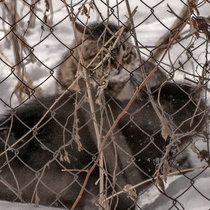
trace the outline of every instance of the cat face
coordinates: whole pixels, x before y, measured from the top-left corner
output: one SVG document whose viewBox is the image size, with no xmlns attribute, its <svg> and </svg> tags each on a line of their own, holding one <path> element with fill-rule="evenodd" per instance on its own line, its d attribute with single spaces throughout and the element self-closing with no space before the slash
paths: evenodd
<svg viewBox="0 0 210 210">
<path fill-rule="evenodd" d="M 94 87 L 98 87 L 104 89 L 106 88 L 109 82 L 113 82 L 126 83 L 129 79 L 130 73 L 136 69 L 137 62 L 137 58 L 136 51 L 132 44 L 130 40 L 129 28 L 123 28 L 111 23 L 107 24 L 103 23 L 95 23 L 91 24 L 85 27 L 77 23 L 75 25 L 77 37 L 73 45 L 75 46 L 73 54 L 69 55 L 68 52 L 69 57 L 61 66 L 58 72 L 58 80 L 66 87 L 73 81 L 77 73 L 79 73 L 85 81 L 86 77 L 84 73 L 84 68 L 87 73 L 88 78 L 90 82 Z M 68 73 L 70 72 L 75 72 L 72 74 Z M 66 79 L 68 76 L 68 81 Z"/>
</svg>

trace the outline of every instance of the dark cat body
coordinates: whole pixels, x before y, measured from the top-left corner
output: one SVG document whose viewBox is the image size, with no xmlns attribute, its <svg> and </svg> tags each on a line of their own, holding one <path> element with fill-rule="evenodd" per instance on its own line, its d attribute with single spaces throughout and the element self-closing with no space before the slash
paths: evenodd
<svg viewBox="0 0 210 210">
<path fill-rule="evenodd" d="M 160 90 L 160 97 L 158 90 L 154 91 L 152 95 L 156 103 L 159 97 L 160 106 L 164 111 L 165 119 L 170 127 L 172 133 L 172 137 L 169 136 L 165 141 L 163 138 L 161 132 L 162 126 L 160 120 L 155 112 L 151 103 L 146 96 L 143 101 L 139 100 L 132 104 L 130 110 L 127 115 L 122 118 L 119 124 L 120 127 L 123 127 L 122 134 L 129 140 L 129 144 L 135 158 L 137 164 L 144 173 L 142 175 L 148 178 L 152 176 L 157 168 L 158 165 L 165 152 L 167 146 L 170 142 L 174 142 L 170 150 L 169 160 L 173 169 L 179 170 L 183 167 L 189 167 L 189 163 L 186 159 L 187 152 L 181 152 L 184 147 L 192 142 L 192 136 L 196 135 L 198 131 L 200 131 L 205 119 L 205 109 L 203 101 L 199 105 L 198 103 L 199 93 L 192 89 L 192 87 L 185 85 L 179 85 L 168 83 Z M 184 154 L 176 155 L 180 152 Z M 198 110 L 195 111 L 197 106 Z"/>
<path fill-rule="evenodd" d="M 79 193 L 86 174 L 84 171 L 90 168 L 97 156 L 98 151 L 94 128 L 93 127 L 92 116 L 90 112 L 88 103 L 84 102 L 77 112 L 79 135 L 82 146 L 81 151 L 79 151 L 74 132 L 73 127 L 75 127 L 74 120 L 74 114 L 75 94 L 72 96 L 66 95 L 60 100 L 51 113 L 49 113 L 38 128 L 25 137 L 23 141 L 16 146 L 14 150 L 7 152 L 10 161 L 10 165 L 18 181 L 20 189 L 19 199 L 17 199 L 18 188 L 15 182 L 14 177 L 9 168 L 5 156 L 1 157 L 1 171 L 0 176 L 3 183 L 5 181 L 11 185 L 16 194 L 9 190 L 6 186 L 0 185 L 0 199 L 29 202 L 34 202 L 34 196 L 35 186 L 38 182 L 38 178 L 44 172 L 37 189 L 37 194 L 40 199 L 40 204 L 49 205 L 63 205 L 69 207 L 72 205 Z M 127 183 L 134 184 L 134 180 L 142 181 L 140 173 L 129 160 L 132 154 L 127 144 L 123 135 L 120 133 L 109 138 L 108 142 L 103 151 L 111 183 L 112 172 L 115 171 L 117 180 L 116 190 L 121 190 Z M 17 109 L 13 120 L 12 133 L 7 144 L 12 144 L 21 137 L 33 127 L 43 115 L 58 96 L 47 97 L 40 99 L 41 104 L 36 101 L 25 106 Z M 98 168 L 96 168 L 89 180 L 84 196 L 76 209 L 97 209 L 98 192 L 99 186 L 94 184 L 98 179 Z M 5 141 L 10 124 L 10 120 L 4 124 L 0 122 L 3 129 L 1 133 L 1 153 L 4 149 Z M 127 209 L 133 202 L 125 194 L 119 197 L 122 197 L 118 208 L 121 209 L 126 206 Z M 113 122 L 112 116 L 105 115 L 103 125 L 103 135 L 105 135 L 109 127 L 108 119 Z M 120 110 L 117 104 L 114 103 L 114 100 L 110 100 L 109 105 L 112 107 L 114 116 L 118 114 Z M 62 172 L 61 169 L 79 169 L 73 172 Z M 60 160 L 65 158 L 66 151 L 70 163 Z M 100 119 L 100 111 L 98 106 L 96 113 Z M 123 152 L 118 147 L 118 145 L 122 146 Z M 117 164 L 113 163 L 116 158 Z M 109 185 L 107 191 L 111 190 Z"/>
<path fill-rule="evenodd" d="M 0 176 L 0 199 L 16 201 L 30 202 L 34 202 L 34 198 L 38 196 L 40 200 L 40 204 L 51 205 L 64 205 L 70 208 L 77 197 L 86 176 L 86 172 L 82 171 L 90 168 L 94 162 L 98 152 L 96 139 L 88 103 L 84 101 L 77 111 L 78 125 L 78 132 L 82 146 L 81 151 L 78 151 L 78 143 L 74 129 L 75 125 L 74 113 L 75 109 L 75 94 L 71 95 L 66 95 L 57 103 L 52 112 L 49 113 L 38 127 L 7 153 L 0 157 L 0 167 L 1 171 Z M 109 138 L 103 152 L 107 169 L 105 172 L 107 180 L 105 189 L 108 196 L 117 191 L 122 190 L 126 184 L 134 185 L 153 175 L 158 165 L 160 159 L 163 155 L 167 146 L 173 139 L 164 140 L 161 135 L 161 123 L 146 95 L 141 99 L 135 100 L 125 116 L 122 117 L 119 123 Z M 181 161 L 176 157 L 177 151 L 182 148 L 185 143 L 189 142 L 192 136 L 201 129 L 204 122 L 204 106 L 202 102 L 197 106 L 199 94 L 193 93 L 192 88 L 185 85 L 166 84 L 161 90 L 159 100 L 162 108 L 166 117 L 172 126 L 174 135 L 178 134 L 179 138 L 175 139 L 173 146 L 176 149 L 170 153 L 171 163 L 172 168 L 174 160 Z M 35 125 L 58 96 L 54 96 L 46 98 L 40 98 L 39 102 L 35 101 L 17 109 L 14 116 L 12 124 L 12 128 L 8 143 L 10 145 L 25 134 L 31 128 Z M 76 209 L 97 209 L 98 193 L 99 186 L 95 184 L 98 179 L 98 167 L 97 166 L 90 177 L 85 191 Z M 103 114 L 103 129 L 102 136 L 104 136 L 109 129 L 113 121 L 113 115 L 115 119 L 129 101 L 120 102 L 108 97 L 106 99 L 106 110 Z M 134 209 L 135 202 L 128 197 L 126 193 L 121 193 L 118 198 L 114 197 L 112 200 L 111 209 Z M 1 129 L 0 138 L 1 136 L 0 152 L 4 151 L 6 138 L 11 121 L 6 121 L 10 116 L 6 116 L 0 123 Z M 101 109 L 97 107 L 96 115 L 99 121 L 101 116 Z M 152 95 L 157 103 L 158 91 L 154 91 Z M 80 169 L 75 171 L 62 172 L 61 169 Z M 16 183 L 14 177 L 16 177 L 19 187 L 19 191 Z M 7 186 L 1 183 L 8 183 Z M 110 107 L 112 111 L 110 115 Z M 5 161 L 8 157 L 9 161 Z M 37 191 L 35 186 L 37 183 Z M 61 161 L 64 159 L 68 161 Z M 7 187 L 10 186 L 12 190 Z"/>
</svg>

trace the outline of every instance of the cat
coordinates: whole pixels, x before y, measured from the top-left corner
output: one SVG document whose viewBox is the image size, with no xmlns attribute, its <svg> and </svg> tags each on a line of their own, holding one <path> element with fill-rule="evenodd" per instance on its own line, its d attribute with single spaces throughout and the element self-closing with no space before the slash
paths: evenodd
<svg viewBox="0 0 210 210">
<path fill-rule="evenodd" d="M 34 202 L 50 206 L 61 206 L 70 208 L 77 197 L 84 181 L 86 174 L 86 170 L 90 169 L 96 159 L 98 153 L 97 144 L 92 118 L 86 96 L 73 91 L 63 96 L 37 127 L 33 127 L 60 95 L 39 98 L 29 103 L 11 111 L 11 114 L 7 114 L 0 120 L 0 154 L 32 128 L 32 132 L 25 136 L 23 140 L 10 149 L 0 157 L 0 199 L 13 201 Z M 172 168 L 177 168 L 177 162 L 181 167 L 187 159 L 181 159 L 176 155 L 190 142 L 192 137 L 201 130 L 205 122 L 206 111 L 204 102 L 198 103 L 200 94 L 196 89 L 185 85 L 178 85 L 167 82 L 164 86 L 152 89 L 152 96 L 169 123 L 173 135 L 165 140 L 161 134 L 161 123 L 147 95 L 134 101 L 111 134 L 104 147 L 103 154 L 105 160 L 104 173 L 104 194 L 108 197 L 123 189 L 128 185 L 134 185 L 154 175 L 157 168 L 166 150 L 166 146 L 173 141 L 167 160 Z M 98 123 L 103 119 L 101 136 L 105 135 L 116 118 L 129 101 L 118 101 L 112 97 L 106 96 L 103 110 L 100 105 L 95 106 Z M 98 181 L 99 177 L 97 165 L 88 180 L 84 193 L 75 209 L 98 209 L 99 186 Z M 106 206 L 102 205 L 103 209 L 135 209 L 136 196 L 142 188 L 130 193 L 125 191 L 109 200 Z M 72 169 L 69 171 L 60 171 L 63 169 Z M 77 111 L 75 116 L 75 108 Z"/>
<path fill-rule="evenodd" d="M 88 77 L 95 88 L 100 90 L 99 92 L 104 91 L 109 94 L 120 100 L 124 100 L 129 99 L 136 88 L 145 78 L 143 72 L 142 65 L 144 68 L 147 76 L 155 66 L 152 62 L 142 60 L 142 64 L 140 64 L 136 49 L 132 43 L 131 39 L 130 26 L 126 26 L 120 37 L 116 33 L 120 31 L 123 28 L 113 23 L 96 22 L 89 24 L 85 27 L 79 23 L 75 23 L 77 35 L 77 39 L 73 41 L 70 51 L 66 53 L 57 73 L 57 91 L 60 92 L 64 91 L 75 79 L 79 73 L 83 75 L 79 82 L 74 85 L 71 90 L 86 90 L 84 71 L 83 68 L 86 69 Z M 160 67 L 152 76 L 148 82 L 151 88 L 157 86 L 167 80 L 167 77 Z M 114 37 L 110 42 L 108 41 L 113 37 Z M 95 61 L 91 61 L 95 58 Z"/>
</svg>

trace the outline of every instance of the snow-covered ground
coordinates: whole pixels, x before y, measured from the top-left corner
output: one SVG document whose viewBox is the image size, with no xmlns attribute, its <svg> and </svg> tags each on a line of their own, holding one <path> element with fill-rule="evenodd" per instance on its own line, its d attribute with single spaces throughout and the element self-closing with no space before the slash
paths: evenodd
<svg viewBox="0 0 210 210">
<path fill-rule="evenodd" d="M 17 203 L 13 203 L 5 201 L 0 201 L 0 210 L 64 210 L 60 208 L 47 207 L 43 206 L 40 205 L 39 207 L 35 207 L 34 205 L 27 204 Z"/>
<path fill-rule="evenodd" d="M 180 209 L 193 210 L 197 209 L 198 210 L 209 210 L 210 206 L 210 185 L 208 184 L 210 180 L 210 170 L 202 172 L 202 175 L 197 178 L 196 177 L 202 170 L 200 170 L 185 174 L 185 176 L 178 176 L 180 175 L 170 177 L 167 181 L 167 186 L 165 192 L 166 196 L 160 193 L 155 186 L 149 189 L 142 197 L 140 195 L 139 202 L 140 206 L 145 205 L 143 209 L 146 210 L 164 210 L 168 209 L 175 210 Z M 174 203 L 169 197 L 177 200 L 179 202 Z M 147 201 L 150 200 L 150 203 Z"/>
<path fill-rule="evenodd" d="M 43 32 L 40 21 L 36 20 L 36 28 L 30 29 L 30 33 L 26 37 L 27 42 L 33 47 L 34 53 L 41 62 L 31 63 L 26 65 L 25 73 L 27 77 L 34 81 L 34 86 L 38 85 L 47 79 L 41 86 L 43 94 L 53 94 L 55 90 L 55 81 L 51 75 L 50 69 L 55 70 L 53 74 L 55 77 L 57 67 L 61 60 L 62 56 L 67 49 L 55 38 L 55 36 L 69 47 L 73 39 L 72 27 L 68 17 L 59 24 L 60 20 L 67 16 L 66 10 L 61 1 L 53 1 L 53 8 L 54 12 L 53 21 L 53 32 L 45 39 L 51 31 L 45 26 Z M 194 171 L 185 175 L 191 177 L 196 177 L 194 185 L 184 176 L 173 176 L 168 178 L 168 186 L 166 190 L 166 194 L 178 200 L 182 204 L 176 204 L 176 207 L 172 207 L 172 201 L 165 196 L 159 193 L 157 189 L 153 187 L 139 198 L 139 204 L 146 206 L 142 209 L 149 210 L 183 209 L 190 210 L 210 210 L 210 171 L 208 170 L 196 176 L 200 171 Z M 147 21 L 143 22 L 144 19 L 151 14 L 151 10 L 141 2 L 136 0 L 130 1 L 132 11 L 138 5 L 137 13 L 134 15 L 135 25 L 141 24 L 136 29 L 138 40 L 145 46 L 154 46 L 159 39 L 167 30 L 154 16 L 149 17 Z M 14 75 L 11 74 L 11 69 L 0 60 L 0 70 L 1 68 L 0 81 L 0 99 L 13 107 L 17 104 L 17 99 L 14 94 L 10 97 L 14 90 L 17 81 Z M 178 15 L 183 5 L 180 1 L 175 1 L 167 0 L 158 5 L 159 1 L 156 0 L 144 1 L 151 6 L 157 5 L 154 9 L 155 16 L 165 25 L 170 28 L 176 18 L 171 14 L 167 12 L 167 3 Z M 33 210 L 38 209 L 42 210 L 55 209 L 51 207 L 50 208 L 42 207 L 36 208 L 26 204 L 18 204 L 2 201 L 0 204 L 0 210 Z M 5 39 L 1 39 L 5 35 L 0 30 L 0 50 L 13 65 L 13 52 L 12 48 L 7 48 Z M 193 55 L 197 61 L 203 64 L 205 59 L 205 45 L 200 45 Z M 128 14 L 124 1 L 118 6 L 120 20 L 123 22 L 127 20 Z M 174 62 L 183 50 L 181 46 L 177 45 L 170 50 L 170 59 Z M 207 2 L 203 7 L 199 8 L 200 15 L 206 17 L 209 15 L 209 5 Z M 107 16 L 107 9 L 101 0 L 96 2 L 104 18 Z M 194 153 L 189 152 L 190 157 L 195 166 L 203 166 Z M 90 16 L 90 22 L 100 19 L 98 14 L 92 9 Z M 197 64 L 193 60 L 185 64 L 184 69 L 187 71 Z M 8 107 L 0 101 L 0 113 L 3 113 Z M 191 39 L 188 39 L 181 43 L 185 46 L 190 45 Z M 87 20 L 85 15 L 78 16 L 82 21 L 86 22 Z M 178 74 L 175 78 L 177 80 L 184 79 L 183 75 Z M 116 18 L 112 15 L 109 20 L 116 22 Z M 37 6 L 44 9 L 44 1 Z M 197 40 L 195 48 L 204 40 Z M 111 7 L 119 1 L 110 1 Z M 183 55 L 180 59 L 180 63 L 187 58 Z M 39 17 L 43 20 L 43 13 L 38 12 Z M 26 14 L 29 9 L 25 8 L 22 12 Z M 163 62 L 170 64 L 168 57 Z M 149 55 L 148 50 L 142 49 L 143 52 Z M 44 40 L 40 44 L 36 45 L 40 40 Z M 178 67 L 178 61 L 173 65 Z M 81 4 L 76 7 L 75 12 L 81 5 Z M 206 143 L 203 143 L 202 147 L 206 147 Z M 117 7 L 113 10 L 117 13 Z M 27 15 L 25 23 L 29 19 Z M 188 189 L 183 195 L 180 194 Z M 188 25 L 185 30 L 189 29 Z M 45 63 L 44 67 L 41 63 Z M 3 81 L 7 76 L 8 78 Z M 202 194 L 207 197 L 206 199 Z"/>
</svg>

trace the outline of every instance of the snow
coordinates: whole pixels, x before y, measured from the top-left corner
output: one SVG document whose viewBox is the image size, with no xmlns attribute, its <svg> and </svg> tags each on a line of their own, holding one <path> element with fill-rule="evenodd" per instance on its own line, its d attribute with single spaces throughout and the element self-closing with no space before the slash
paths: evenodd
<svg viewBox="0 0 210 210">
<path fill-rule="evenodd" d="M 38 59 L 47 66 L 43 66 L 40 62 L 30 63 L 26 65 L 26 75 L 33 81 L 35 86 L 41 83 L 51 75 L 50 68 L 55 71 L 52 75 L 56 75 L 56 67 L 59 63 L 66 49 L 54 36 L 54 35 L 69 47 L 73 39 L 73 35 L 71 25 L 68 16 L 64 21 L 57 25 L 62 18 L 66 17 L 66 10 L 60 1 L 53 1 L 53 10 L 56 11 L 53 20 L 53 33 L 47 39 L 43 39 L 49 34 L 50 29 L 45 26 L 43 32 L 40 27 L 42 23 L 37 20 L 35 28 L 31 30 L 27 38 L 28 43 L 33 46 L 34 52 Z M 168 178 L 166 193 L 177 200 L 185 207 L 183 208 L 178 204 L 173 208 L 172 201 L 159 192 L 154 185 L 148 192 L 139 197 L 139 205 L 144 206 L 143 210 L 163 210 L 167 209 L 206 210 L 210 210 L 210 200 L 205 199 L 198 191 L 210 199 L 210 171 L 206 170 L 197 177 L 193 187 L 191 187 L 180 198 L 179 195 L 187 189 L 191 184 L 190 180 L 183 176 L 173 176 Z M 153 16 L 136 29 L 138 40 L 145 46 L 149 45 L 154 46 L 157 41 L 166 31 L 160 22 Z M 17 81 L 14 75 L 11 73 L 10 68 L 0 61 L 0 68 L 1 70 L 0 81 L 9 76 L 6 80 L 0 83 L 0 98 L 9 105 L 14 107 L 18 104 L 17 99 L 14 94 L 10 99 Z M 183 4 L 178 1 L 172 1 L 168 0 L 163 2 L 154 8 L 155 14 L 169 29 L 175 19 L 174 16 L 168 13 L 166 5 L 170 4 L 174 11 L 178 13 Z M 55 210 L 59 208 L 49 208 L 41 206 L 37 208 L 29 204 L 23 204 L 0 201 L 0 210 L 45 210 L 50 209 Z M 140 1 L 130 1 L 132 11 L 138 5 L 138 10 L 134 17 L 135 25 L 141 23 L 147 16 L 151 14 L 151 10 Z M 53 94 L 55 91 L 55 82 L 52 76 L 41 87 L 44 94 Z M 128 16 L 124 1 L 119 5 L 120 19 L 123 22 L 127 20 Z M 204 63 L 205 56 L 203 54 L 205 46 L 201 46 L 196 50 L 196 54 L 194 54 L 200 63 Z M 0 49 L 4 53 L 11 63 L 13 63 L 12 49 L 6 49 L 6 43 L 4 42 Z M 174 61 L 183 49 L 181 46 L 176 46 L 176 49 L 172 48 L 170 51 L 171 59 Z M 200 14 L 206 18 L 209 14 L 209 9 L 205 3 L 204 7 L 199 8 Z M 98 1 L 97 5 L 101 10 L 103 16 L 107 17 L 107 11 L 102 1 Z M 197 166 L 201 166 L 202 163 L 199 161 L 195 154 L 191 152 L 190 157 L 193 163 Z M 91 22 L 100 19 L 95 11 L 91 11 Z M 0 102 L 0 113 L 4 113 L 9 107 Z M 196 170 L 185 175 L 189 177 L 196 177 L 199 171 Z M 157 0 L 144 1 L 151 6 L 157 5 Z M 192 62 L 188 62 L 185 66 L 185 70 L 192 68 Z M 78 17 L 83 21 L 87 20 L 84 14 Z M 187 40 L 183 43 L 187 46 L 190 44 L 191 40 Z M 183 74 L 176 77 L 177 80 L 183 79 Z M 146 49 L 141 49 L 143 53 L 150 54 Z M 186 58 L 183 55 L 179 60 L 183 62 Z M 115 18 L 111 15 L 110 20 L 116 22 Z M 38 13 L 40 18 L 43 19 L 43 13 Z M 110 7 L 117 2 L 110 1 Z M 165 59 L 164 62 L 170 64 L 169 60 Z M 0 32 L 0 40 L 4 34 Z M 202 41 L 197 41 L 197 47 Z M 81 4 L 75 8 L 75 12 L 79 7 Z M 43 40 L 41 44 L 37 45 L 36 44 Z M 39 7 L 44 6 L 40 3 Z M 27 12 L 27 8 L 23 12 Z"/>
<path fill-rule="evenodd" d="M 142 206 L 146 204 L 143 209 L 146 210 L 153 210 L 151 209 L 160 210 L 169 209 L 173 210 L 178 209 L 183 209 L 190 210 L 201 209 L 209 210 L 210 205 L 210 201 L 209 197 L 210 193 L 210 185 L 206 184 L 210 182 L 210 170 L 204 171 L 201 176 L 197 179 L 195 178 L 197 174 L 201 172 L 200 170 L 189 173 L 185 174 L 187 176 L 178 176 L 180 175 L 170 177 L 167 181 L 167 185 L 165 192 L 167 196 L 172 197 L 180 202 L 173 205 L 173 201 L 169 199 L 165 195 L 160 193 L 155 186 L 149 189 L 146 194 L 139 198 L 139 205 Z M 208 199 L 204 198 L 205 195 Z M 149 203 L 148 205 L 148 201 L 150 201 Z"/>
<path fill-rule="evenodd" d="M 13 202 L 15 203 L 4 201 L 0 201 L 0 210 L 64 210 L 60 208 L 47 207 L 43 206 L 40 205 L 39 207 L 35 207 L 34 205 L 27 204 L 17 203 Z"/>
</svg>

